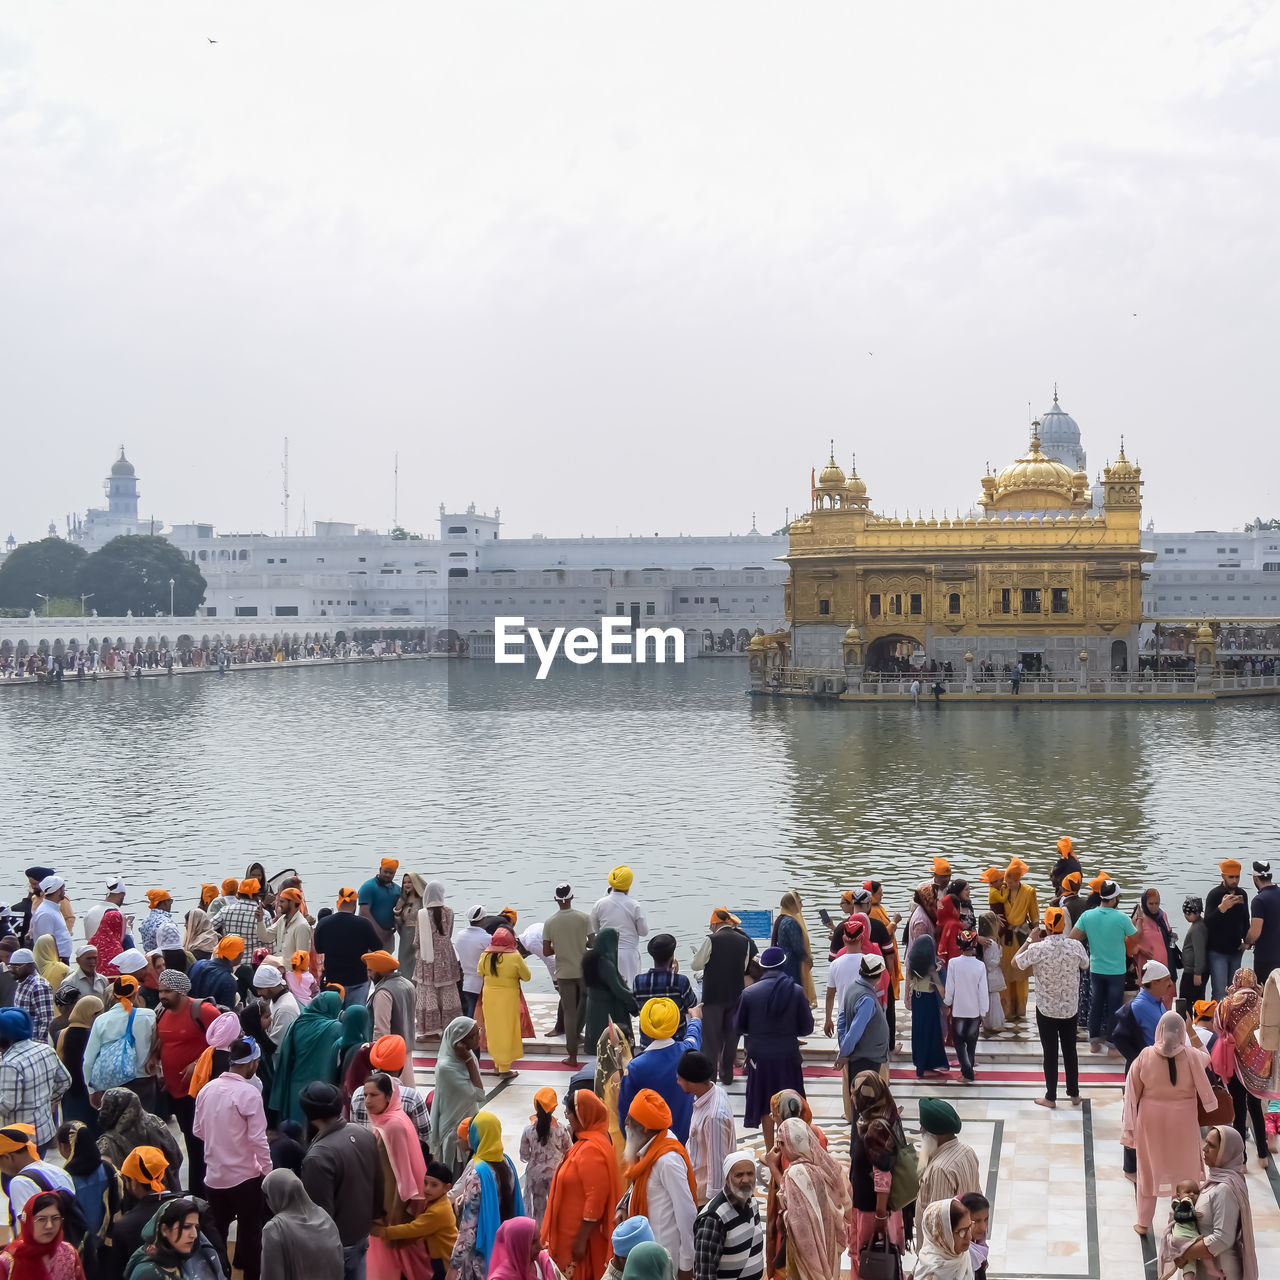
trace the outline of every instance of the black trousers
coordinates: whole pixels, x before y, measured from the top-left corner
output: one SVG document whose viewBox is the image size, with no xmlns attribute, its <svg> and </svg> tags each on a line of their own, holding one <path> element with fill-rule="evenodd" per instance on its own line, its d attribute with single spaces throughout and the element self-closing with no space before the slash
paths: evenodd
<svg viewBox="0 0 1280 1280">
<path fill-rule="evenodd" d="M 195 1099 L 190 1096 L 176 1097 L 166 1094 L 169 1105 L 183 1135 L 187 1152 L 188 1191 L 193 1195 L 204 1196 L 205 1186 L 205 1164 L 204 1143 L 193 1134 Z"/>
<path fill-rule="evenodd" d="M 1235 1111 L 1233 1125 L 1248 1147 L 1248 1134 L 1246 1124 L 1246 1114 L 1252 1123 L 1255 1139 L 1257 1154 L 1262 1157 L 1267 1154 L 1267 1139 L 1264 1110 L 1261 1100 L 1248 1092 L 1234 1074 L 1227 1083 L 1228 1090 L 1234 1105 Z"/>
<path fill-rule="evenodd" d="M 703 1043 L 702 1051 L 710 1060 L 718 1073 L 721 1084 L 733 1083 L 737 1050 L 740 1037 L 736 1026 L 737 1000 L 732 1004 L 704 1004 L 702 1021 Z"/>
<path fill-rule="evenodd" d="M 1039 1036 L 1042 1048 L 1043 1067 L 1046 1087 L 1046 1098 L 1056 1101 L 1058 1077 L 1058 1057 L 1060 1045 L 1066 1078 L 1066 1090 L 1068 1097 L 1079 1097 L 1078 1062 L 1076 1033 L 1077 1021 L 1075 1014 L 1062 1019 L 1048 1017 L 1037 1009 L 1036 1017 Z"/>
<path fill-rule="evenodd" d="M 265 1203 L 262 1191 L 263 1178 L 260 1176 L 228 1188 L 207 1187 L 205 1194 L 218 1229 L 225 1240 L 232 1220 L 238 1225 L 234 1252 L 234 1266 L 242 1272 L 244 1280 L 261 1280 L 261 1240 L 265 1217 Z"/>
</svg>

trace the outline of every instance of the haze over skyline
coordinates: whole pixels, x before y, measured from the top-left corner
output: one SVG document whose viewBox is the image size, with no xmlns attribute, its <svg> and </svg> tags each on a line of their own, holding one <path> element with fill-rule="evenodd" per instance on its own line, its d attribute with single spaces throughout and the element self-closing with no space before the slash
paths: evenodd
<svg viewBox="0 0 1280 1280">
<path fill-rule="evenodd" d="M 1124 439 L 1146 480 L 1144 515 L 1164 529 L 1230 528 L 1279 513 L 1271 383 L 1280 273 L 1274 223 L 1280 197 L 1280 8 L 1270 4 L 919 5 L 880 12 L 868 5 L 427 5 L 300 3 L 101 7 L 77 1 L 9 10 L 0 40 L 0 332 L 5 460 L 0 532 L 27 539 L 102 500 L 101 482 L 121 442 L 141 477 L 142 511 L 166 522 L 211 521 L 221 530 L 279 530 L 281 440 L 290 437 L 291 516 L 391 526 L 393 454 L 400 453 L 400 523 L 434 533 L 437 507 L 500 509 L 509 536 L 747 531 L 754 511 L 762 533 L 808 506 L 809 468 L 854 454 L 876 509 L 943 514 L 972 505 L 982 472 L 1019 456 L 1057 381 L 1096 473 Z"/>
</svg>

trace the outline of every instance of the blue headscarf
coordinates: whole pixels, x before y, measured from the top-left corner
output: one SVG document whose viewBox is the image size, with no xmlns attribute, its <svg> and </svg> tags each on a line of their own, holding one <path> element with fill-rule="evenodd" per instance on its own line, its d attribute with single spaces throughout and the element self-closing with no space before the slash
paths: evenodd
<svg viewBox="0 0 1280 1280">
<path fill-rule="evenodd" d="M 30 1014 L 24 1009 L 11 1006 L 0 1008 L 0 1039 L 13 1043 L 31 1039 L 34 1031 L 34 1025 Z"/>
</svg>

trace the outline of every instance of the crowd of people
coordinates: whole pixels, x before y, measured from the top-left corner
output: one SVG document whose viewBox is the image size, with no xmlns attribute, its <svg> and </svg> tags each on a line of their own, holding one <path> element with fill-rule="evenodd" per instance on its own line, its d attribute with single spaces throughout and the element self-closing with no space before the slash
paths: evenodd
<svg viewBox="0 0 1280 1280">
<path fill-rule="evenodd" d="M 1068 837 L 1061 839 L 1043 911 L 1025 861 L 985 870 L 986 910 L 943 856 L 913 893 L 909 918 L 888 911 L 877 879 L 845 892 L 816 952 L 800 893 L 784 893 L 763 948 L 725 906 L 713 910 L 687 976 L 680 971 L 674 934 L 651 931 L 629 867 L 617 866 L 588 912 L 561 883 L 544 918 L 522 925 L 516 908 L 474 906 L 457 923 L 443 887 L 384 858 L 372 877 L 311 914 L 301 879 L 291 870 L 269 879 L 260 863 L 201 892 L 182 912 L 168 889 L 150 888 L 139 911 L 117 877 L 78 922 L 62 877 L 49 867 L 28 868 L 29 893 L 15 909 L 0 908 L 0 1177 L 9 1200 L 13 1241 L 0 1252 L 0 1277 L 84 1280 L 218 1280 L 235 1264 L 246 1280 L 758 1280 L 839 1280 L 846 1251 L 853 1276 L 891 1274 L 910 1246 L 916 1280 L 984 1280 L 991 1207 L 959 1114 L 942 1096 L 920 1098 L 918 1148 L 888 1085 L 900 997 L 910 1016 L 911 1056 L 918 1078 L 961 1081 L 979 1079 L 979 1042 L 1033 1009 L 1044 1056 L 1045 1107 L 1056 1107 L 1061 1057 L 1069 1103 L 1080 1103 L 1077 1039 L 1125 1060 L 1124 1167 L 1135 1183 L 1137 1231 L 1151 1232 L 1158 1197 L 1173 1202 L 1161 1254 L 1187 1273 L 1257 1280 L 1245 1166 L 1247 1124 L 1265 1162 L 1280 1046 L 1280 900 L 1267 862 L 1254 862 L 1252 902 L 1231 859 L 1204 900 L 1187 898 L 1181 944 L 1152 889 L 1124 912 L 1117 883 L 1103 871 L 1088 883 Z M 563 1096 L 541 1088 L 516 1150 L 506 1151 L 500 1119 L 487 1109 L 482 1053 L 500 1080 L 514 1080 L 533 1026 L 523 989 L 535 958 L 553 978 L 571 1075 Z M 806 1098 L 802 1047 L 818 1020 L 838 1045 L 851 1159 L 840 1165 Z M 745 1064 L 745 1129 L 763 1132 L 763 1164 L 741 1142 L 728 1092 Z M 432 1090 L 418 1089 L 412 1051 L 423 1040 L 437 1053 Z M 814 971 L 827 961 L 822 1005 Z"/>
</svg>

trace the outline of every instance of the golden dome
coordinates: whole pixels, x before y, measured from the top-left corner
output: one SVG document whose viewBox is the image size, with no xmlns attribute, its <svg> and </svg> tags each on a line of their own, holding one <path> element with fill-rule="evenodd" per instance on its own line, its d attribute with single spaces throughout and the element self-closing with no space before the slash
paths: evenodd
<svg viewBox="0 0 1280 1280">
<path fill-rule="evenodd" d="M 1122 435 L 1119 455 L 1115 463 L 1108 468 L 1106 474 L 1108 479 L 1115 481 L 1126 480 L 1135 480 L 1141 477 L 1141 469 L 1126 458 Z"/>
<path fill-rule="evenodd" d="M 846 484 L 846 478 L 843 471 L 834 460 L 834 454 L 832 451 L 828 463 L 818 476 L 818 489 L 843 489 Z"/>
<path fill-rule="evenodd" d="M 851 470 L 847 479 L 846 490 L 853 497 L 865 497 L 867 492 L 866 486 L 856 472 L 856 456 L 851 462 Z"/>
<path fill-rule="evenodd" d="M 1202 621 L 1197 630 L 1195 640 L 1202 643 L 1207 642 L 1213 642 L 1215 638 L 1211 629 L 1205 620 Z"/>
<path fill-rule="evenodd" d="M 982 477 L 983 497 L 981 503 L 986 509 L 1009 510 L 1038 510 L 1089 505 L 1087 484 L 1082 482 L 1081 474 L 1043 453 L 1038 433 L 1038 423 L 1033 423 L 1033 432 L 1028 453 L 994 475 Z"/>
</svg>

